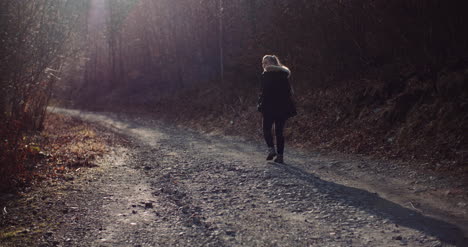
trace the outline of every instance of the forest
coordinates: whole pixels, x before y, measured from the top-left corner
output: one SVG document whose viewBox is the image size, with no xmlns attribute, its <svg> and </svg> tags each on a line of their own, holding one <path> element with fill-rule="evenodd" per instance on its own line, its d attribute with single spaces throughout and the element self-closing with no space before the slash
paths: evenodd
<svg viewBox="0 0 468 247">
<path fill-rule="evenodd" d="M 425 1 L 349 1 L 252 0 L 226 1 L 210 0 L 196 1 L 140 0 L 18 1 L 8 0 L 1 3 L 1 34 L 0 101 L 2 128 L 2 178 L 19 162 L 23 141 L 31 131 L 41 130 L 47 106 L 53 101 L 66 106 L 94 109 L 146 109 L 154 112 L 172 109 L 160 115 L 189 120 L 219 127 L 235 118 L 238 122 L 237 131 L 255 136 L 255 124 L 248 120 L 257 115 L 254 108 L 258 90 L 258 77 L 261 71 L 260 60 L 264 54 L 277 54 L 293 72 L 292 82 L 301 114 L 295 121 L 295 128 L 308 132 L 306 136 L 293 131 L 291 139 L 317 147 L 323 144 L 346 151 L 359 152 L 383 152 L 395 150 L 392 155 L 423 158 L 437 162 L 444 159 L 466 167 L 467 145 L 467 70 L 468 35 L 464 30 L 467 20 L 463 1 L 442 2 L 437 0 Z M 376 144 L 385 150 L 371 150 Z"/>
<path fill-rule="evenodd" d="M 290 80 L 298 113 L 286 126 L 287 145 L 311 152 L 336 152 L 385 160 L 397 160 L 415 168 L 432 171 L 458 181 L 464 181 L 468 175 L 468 46 L 468 6 L 465 1 L 415 0 L 230 0 L 1 0 L 0 6 L 0 191 L 7 191 L 29 182 L 40 172 L 32 171 L 39 159 L 52 159 L 40 142 L 41 135 L 55 136 L 48 122 L 63 121 L 48 112 L 53 107 L 91 111 L 146 115 L 169 124 L 200 132 L 242 137 L 250 141 L 262 141 L 261 125 L 262 117 L 256 108 L 260 87 L 259 79 L 262 72 L 262 57 L 267 54 L 275 54 L 292 72 Z M 95 136 L 77 131 L 83 142 Z M 98 140 L 99 151 L 106 145 Z M 64 137 L 59 140 L 70 140 L 74 137 Z"/>
</svg>

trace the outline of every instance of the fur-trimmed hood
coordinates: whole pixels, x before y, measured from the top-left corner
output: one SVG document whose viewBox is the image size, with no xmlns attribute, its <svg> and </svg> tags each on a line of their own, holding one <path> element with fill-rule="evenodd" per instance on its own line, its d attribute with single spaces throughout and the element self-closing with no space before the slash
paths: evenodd
<svg viewBox="0 0 468 247">
<path fill-rule="evenodd" d="M 291 75 L 291 71 L 286 66 L 270 65 L 265 67 L 264 72 L 272 72 L 279 71 L 288 73 L 288 77 L 292 76 Z"/>
</svg>

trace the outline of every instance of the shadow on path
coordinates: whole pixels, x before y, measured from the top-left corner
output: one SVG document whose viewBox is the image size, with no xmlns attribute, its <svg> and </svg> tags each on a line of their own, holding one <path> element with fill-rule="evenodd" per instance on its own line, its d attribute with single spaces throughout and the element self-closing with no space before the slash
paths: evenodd
<svg viewBox="0 0 468 247">
<path fill-rule="evenodd" d="M 456 225 L 423 215 L 416 211 L 409 209 L 380 197 L 376 193 L 372 193 L 365 190 L 355 188 L 342 185 L 327 181 L 321 180 L 321 181 L 334 189 L 335 193 L 330 193 L 329 198 L 351 206 L 359 208 L 371 214 L 382 218 L 386 218 L 395 224 L 418 230 L 427 234 L 438 238 L 442 241 L 449 244 L 454 244 L 457 246 L 468 246 L 468 240 L 464 235 L 463 231 L 459 229 Z M 286 164 L 270 163 L 274 166 L 300 179 L 309 183 L 314 184 L 319 180 L 316 176 L 290 164 Z"/>
</svg>

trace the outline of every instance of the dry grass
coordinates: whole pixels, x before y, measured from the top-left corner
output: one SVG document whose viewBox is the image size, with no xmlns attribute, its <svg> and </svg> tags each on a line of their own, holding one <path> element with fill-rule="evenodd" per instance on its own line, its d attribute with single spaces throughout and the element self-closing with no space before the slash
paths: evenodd
<svg viewBox="0 0 468 247">
<path fill-rule="evenodd" d="M 50 114 L 47 119 L 45 128 L 43 135 L 46 139 L 47 145 L 44 147 L 50 155 L 61 160 L 67 161 L 68 165 L 83 160 L 90 162 L 96 157 L 105 154 L 108 150 L 107 146 L 110 139 L 105 136 L 101 136 L 95 126 L 77 119 L 60 115 Z"/>
<path fill-rule="evenodd" d="M 123 140 L 111 133 L 104 131 L 89 123 L 70 117 L 54 114 L 49 114 L 45 121 L 45 128 L 41 133 L 23 138 L 24 142 L 24 147 L 18 155 L 23 155 L 25 158 L 19 161 L 15 166 L 22 169 L 15 169 L 15 173 L 6 180 L 0 187 L 4 190 L 10 191 L 16 188 L 21 188 L 30 186 L 38 182 L 49 179 L 61 179 L 71 176 L 83 167 L 96 167 L 95 160 L 109 152 L 109 147 L 117 142 L 122 142 Z"/>
</svg>

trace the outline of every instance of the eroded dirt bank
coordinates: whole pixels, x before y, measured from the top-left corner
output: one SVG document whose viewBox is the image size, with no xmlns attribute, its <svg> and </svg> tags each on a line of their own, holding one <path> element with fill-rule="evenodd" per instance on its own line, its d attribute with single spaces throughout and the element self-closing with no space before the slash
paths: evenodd
<svg viewBox="0 0 468 247">
<path fill-rule="evenodd" d="M 403 246 L 464 246 L 467 242 L 465 235 L 467 227 L 466 198 L 461 196 L 448 198 L 437 194 L 455 186 L 455 182 L 436 177 L 411 177 L 411 171 L 398 171 L 390 164 L 375 165 L 372 160 L 339 156 L 324 156 L 317 153 L 304 153 L 294 150 L 287 150 L 286 165 L 264 162 L 263 145 L 236 138 L 214 136 L 170 126 L 143 117 L 53 109 L 59 113 L 79 117 L 107 127 L 131 140 L 132 146 L 115 148 L 113 153 L 101 161 L 99 168 L 90 170 L 81 177 L 69 183 L 58 185 L 62 191 L 49 201 L 38 196 L 31 203 L 47 202 L 50 208 L 38 214 L 55 219 L 55 225 L 42 228 L 50 229 L 40 234 L 36 245 L 49 246 Z M 22 217 L 12 211 L 8 217 Z M 438 187 L 430 183 L 436 179 Z"/>
</svg>

